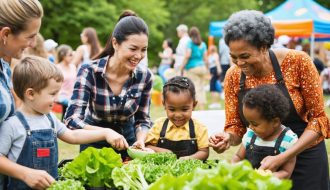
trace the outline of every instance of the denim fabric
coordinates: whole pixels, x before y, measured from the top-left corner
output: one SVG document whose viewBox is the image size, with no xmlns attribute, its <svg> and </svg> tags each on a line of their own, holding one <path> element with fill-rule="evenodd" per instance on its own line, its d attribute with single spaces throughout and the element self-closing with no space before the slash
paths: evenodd
<svg viewBox="0 0 330 190">
<path fill-rule="evenodd" d="M 52 125 L 50 129 L 38 130 L 31 131 L 29 126 L 27 122 L 22 113 L 16 112 L 17 116 L 24 126 L 27 133 L 27 136 L 21 153 L 17 161 L 18 164 L 31 168 L 35 169 L 44 170 L 48 172 L 52 177 L 57 178 L 58 176 L 57 168 L 58 156 L 57 136 L 55 130 L 54 122 L 50 115 L 47 115 Z M 8 183 L 8 189 L 13 190 L 17 190 L 30 189 L 25 183 L 21 181 L 14 178 L 9 178 Z M 49 155 L 43 156 L 37 154 L 41 149 L 45 149 L 49 150 Z"/>
</svg>

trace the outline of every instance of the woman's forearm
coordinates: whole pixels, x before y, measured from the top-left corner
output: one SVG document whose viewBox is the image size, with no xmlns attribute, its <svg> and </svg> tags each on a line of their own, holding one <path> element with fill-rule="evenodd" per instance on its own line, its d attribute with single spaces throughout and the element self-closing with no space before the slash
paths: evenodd
<svg viewBox="0 0 330 190">
<path fill-rule="evenodd" d="M 236 146 L 240 144 L 242 139 L 242 138 L 237 135 L 233 133 L 227 133 L 230 135 L 229 142 L 231 146 Z"/>
<path fill-rule="evenodd" d="M 286 160 L 292 159 L 292 158 L 296 156 L 300 153 L 309 148 L 320 136 L 321 135 L 311 130 L 305 130 L 301 136 L 295 144 L 289 149 L 283 153 L 282 154 L 287 158 Z"/>
</svg>

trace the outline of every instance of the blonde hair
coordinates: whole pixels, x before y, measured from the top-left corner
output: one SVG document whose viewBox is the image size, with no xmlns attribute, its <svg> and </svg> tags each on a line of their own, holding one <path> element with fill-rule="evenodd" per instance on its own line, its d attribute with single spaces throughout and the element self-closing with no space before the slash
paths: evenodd
<svg viewBox="0 0 330 190">
<path fill-rule="evenodd" d="M 43 10 L 42 6 L 38 0 L 0 0 L 0 29 L 4 27 L 9 27 L 11 30 L 13 34 L 17 34 L 25 30 L 28 22 L 29 21 L 34 18 L 41 18 L 43 15 Z"/>
<path fill-rule="evenodd" d="M 32 55 L 38 56 L 40 57 L 47 58 L 48 56 L 45 48 L 44 47 L 44 39 L 43 37 L 39 32 L 36 37 L 36 46 L 34 47 L 28 47 L 26 50 L 27 54 Z"/>
<path fill-rule="evenodd" d="M 62 72 L 53 64 L 47 59 L 35 56 L 30 55 L 23 58 L 15 67 L 13 73 L 13 82 L 14 90 L 17 95 L 20 99 L 24 100 L 24 95 L 25 91 L 29 88 L 33 88 L 37 92 L 39 92 L 46 87 L 47 87 L 49 79 L 54 79 L 58 82 L 63 82 L 64 78 Z"/>
</svg>

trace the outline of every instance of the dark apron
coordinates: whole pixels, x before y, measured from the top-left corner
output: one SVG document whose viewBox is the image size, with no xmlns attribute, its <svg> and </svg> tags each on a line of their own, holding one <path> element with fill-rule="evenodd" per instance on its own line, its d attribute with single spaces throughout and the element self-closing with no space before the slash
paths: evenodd
<svg viewBox="0 0 330 190">
<path fill-rule="evenodd" d="M 280 152 L 279 148 L 286 133 L 289 129 L 287 126 L 281 133 L 277 139 L 276 140 L 275 145 L 274 147 L 260 146 L 256 145 L 255 142 L 256 138 L 257 138 L 256 134 L 253 134 L 250 143 L 246 149 L 246 154 L 245 158 L 250 162 L 253 168 L 259 168 L 261 164 L 260 163 L 265 157 L 270 156 L 274 156 L 279 154 Z"/>
<path fill-rule="evenodd" d="M 122 121 L 123 122 L 103 122 L 105 121 L 98 122 L 87 116 L 88 117 L 84 120 L 87 124 L 105 128 L 109 128 L 124 136 L 124 137 L 130 146 L 136 141 L 135 126 L 134 127 L 135 122 L 133 118 L 132 118 L 126 122 Z M 92 147 L 96 148 L 111 147 L 111 145 L 105 141 L 100 141 L 94 143 L 84 144 L 80 145 L 80 151 L 82 151 L 91 146 Z M 121 151 L 114 149 L 117 153 L 121 154 L 122 159 L 125 160 L 128 156 L 127 151 L 125 150 L 121 150 Z"/>
<path fill-rule="evenodd" d="M 55 180 L 58 176 L 57 167 L 58 158 L 58 154 L 57 137 L 53 120 L 48 113 L 47 116 L 51 123 L 51 129 L 33 130 L 32 132 L 27 122 L 22 113 L 16 111 L 16 115 L 20 121 L 23 125 L 27 133 L 26 139 L 23 146 L 22 150 L 17 160 L 17 164 L 28 167 L 33 169 L 44 170 L 51 175 Z M 7 189 L 10 190 L 22 190 L 31 189 L 24 182 L 14 178 L 9 177 Z"/>
<path fill-rule="evenodd" d="M 166 119 L 162 127 L 159 140 L 158 139 L 157 147 L 164 148 L 170 150 L 177 155 L 177 158 L 191 155 L 197 152 L 198 150 L 197 141 L 195 133 L 194 123 L 193 122 L 191 118 L 189 121 L 189 127 L 190 139 L 188 140 L 173 141 L 166 138 L 165 137 L 168 124 L 169 121 L 170 120 Z"/>
<path fill-rule="evenodd" d="M 293 181 L 293 190 L 329 190 L 329 175 L 328 160 L 324 140 L 317 145 L 305 150 L 297 156 L 295 168 L 291 177 Z M 273 51 L 269 49 L 269 53 L 277 82 L 275 85 L 275 87 L 279 88 L 285 96 L 289 99 L 290 105 L 290 112 L 288 116 L 282 123 L 284 125 L 288 127 L 300 137 L 304 131 L 307 126 L 307 122 L 303 121 L 296 111 L 292 100 L 290 96 L 284 81 L 280 67 L 276 57 Z M 244 95 L 251 89 L 245 89 L 245 85 L 246 75 L 241 71 L 240 86 L 238 97 L 239 105 L 239 112 L 242 123 L 248 128 L 248 123 L 245 119 L 243 115 L 243 106 L 242 102 Z"/>
</svg>

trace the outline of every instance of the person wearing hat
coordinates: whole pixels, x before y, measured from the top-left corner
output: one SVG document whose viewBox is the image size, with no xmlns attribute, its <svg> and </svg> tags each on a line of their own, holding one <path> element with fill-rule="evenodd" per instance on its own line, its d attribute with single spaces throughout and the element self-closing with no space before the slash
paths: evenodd
<svg viewBox="0 0 330 190">
<path fill-rule="evenodd" d="M 44 42 L 44 46 L 47 51 L 48 56 L 48 60 L 52 63 L 55 63 L 55 56 L 56 52 L 55 49 L 58 45 L 58 43 L 57 43 L 52 39 L 48 39 Z"/>
</svg>

